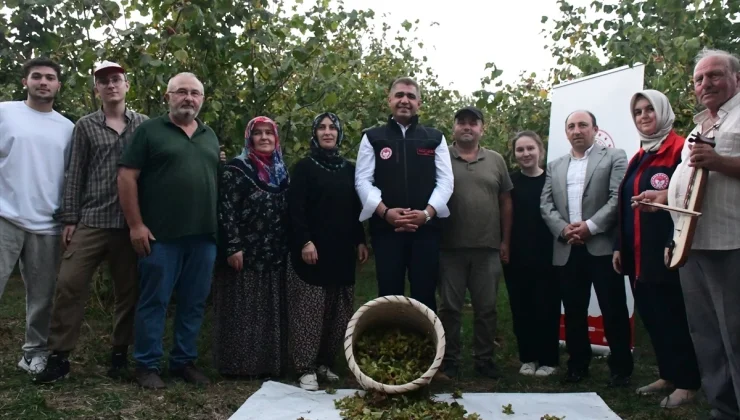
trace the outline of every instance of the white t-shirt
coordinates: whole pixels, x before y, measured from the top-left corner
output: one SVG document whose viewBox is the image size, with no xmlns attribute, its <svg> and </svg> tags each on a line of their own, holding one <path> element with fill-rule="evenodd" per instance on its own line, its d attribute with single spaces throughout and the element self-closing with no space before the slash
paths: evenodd
<svg viewBox="0 0 740 420">
<path fill-rule="evenodd" d="M 60 205 L 65 173 L 69 160 L 74 123 L 56 112 L 39 112 L 26 105 L 24 101 L 0 102 L 0 216 L 23 230 L 37 234 L 59 234 L 62 226 L 53 219 L 53 215 Z"/>
</svg>

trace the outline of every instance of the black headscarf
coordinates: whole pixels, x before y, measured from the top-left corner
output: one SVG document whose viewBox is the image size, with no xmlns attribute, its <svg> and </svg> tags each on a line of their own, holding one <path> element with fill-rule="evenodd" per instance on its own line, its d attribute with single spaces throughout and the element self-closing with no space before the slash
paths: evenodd
<svg viewBox="0 0 740 420">
<path fill-rule="evenodd" d="M 338 116 L 330 112 L 325 112 L 315 117 L 312 126 L 312 135 L 310 148 L 311 150 L 311 158 L 321 166 L 328 170 L 335 171 L 341 169 L 346 164 L 346 160 L 339 154 L 339 147 L 343 139 L 343 130 Z M 328 116 L 337 129 L 337 140 L 335 146 L 331 149 L 325 149 L 321 147 L 316 133 L 319 124 Z"/>
</svg>

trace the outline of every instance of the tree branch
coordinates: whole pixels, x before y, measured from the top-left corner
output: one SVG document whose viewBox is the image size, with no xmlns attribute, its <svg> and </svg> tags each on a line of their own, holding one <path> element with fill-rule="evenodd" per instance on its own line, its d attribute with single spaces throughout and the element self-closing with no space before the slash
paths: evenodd
<svg viewBox="0 0 740 420">
<path fill-rule="evenodd" d="M 94 85 L 90 90 L 90 94 L 92 105 L 92 112 L 98 109 L 97 103 L 97 99 L 95 93 Z M 89 31 L 89 25 L 85 25 L 85 29 L 87 40 L 88 48 L 92 47 L 91 39 Z M 88 19 L 87 14 L 87 10 L 85 7 L 84 2 L 80 2 L 82 3 L 83 16 L 86 21 Z M 94 81 L 94 66 L 90 70 L 90 75 Z"/>
<path fill-rule="evenodd" d="M 114 22 L 110 16 L 107 12 L 102 6 L 102 1 L 99 0 L 97 3 L 98 8 L 99 8 L 108 20 L 109 23 L 113 30 L 116 37 L 117 39 L 118 37 L 119 42 L 123 40 L 122 39 L 119 34 Z M 125 18 L 125 13 L 124 16 Z"/>
</svg>

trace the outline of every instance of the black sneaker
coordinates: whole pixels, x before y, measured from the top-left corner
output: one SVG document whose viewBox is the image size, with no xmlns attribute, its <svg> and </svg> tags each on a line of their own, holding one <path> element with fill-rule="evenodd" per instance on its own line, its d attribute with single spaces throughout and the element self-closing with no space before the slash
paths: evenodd
<svg viewBox="0 0 740 420">
<path fill-rule="evenodd" d="M 500 379 L 500 374 L 493 360 L 482 360 L 480 361 L 476 361 L 474 367 L 475 371 L 478 375 L 486 377 L 490 379 Z"/>
<path fill-rule="evenodd" d="M 54 353 L 49 356 L 47 362 L 45 369 L 32 377 L 32 382 L 36 384 L 47 384 L 56 382 L 58 380 L 63 379 L 69 374 L 70 368 L 70 364 L 66 356 Z"/>
<path fill-rule="evenodd" d="M 114 349 L 111 355 L 111 364 L 107 374 L 110 378 L 117 379 L 123 379 L 128 378 L 128 360 L 126 351 L 116 350 Z"/>
<path fill-rule="evenodd" d="M 589 369 L 568 369 L 566 374 L 564 378 L 564 382 L 569 383 L 578 383 L 585 379 L 589 377 Z"/>
<path fill-rule="evenodd" d="M 618 374 L 612 374 L 607 384 L 607 387 L 612 388 L 618 388 L 630 386 L 631 378 L 632 377 Z"/>
</svg>

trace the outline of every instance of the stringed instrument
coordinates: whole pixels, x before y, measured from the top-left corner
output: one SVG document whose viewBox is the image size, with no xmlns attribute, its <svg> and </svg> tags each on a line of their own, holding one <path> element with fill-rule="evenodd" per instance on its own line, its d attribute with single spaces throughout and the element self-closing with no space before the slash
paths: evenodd
<svg viewBox="0 0 740 420">
<path fill-rule="evenodd" d="M 666 248 L 665 257 L 665 264 L 668 269 L 676 269 L 682 266 L 686 262 L 691 247 L 699 216 L 678 213 L 678 216 L 674 223 L 674 234 L 672 239 Z M 700 213 L 702 205 L 709 173 L 709 169 L 694 166 L 692 168 L 682 209 Z M 706 137 L 699 133 L 697 133 L 686 140 L 692 143 L 703 143 L 715 147 L 716 144 L 713 138 Z"/>
<path fill-rule="evenodd" d="M 701 215 L 701 209 L 706 189 L 706 185 L 710 170 L 700 167 L 692 167 L 685 197 L 681 207 L 675 207 L 654 203 L 639 202 L 642 204 L 678 214 L 674 224 L 674 230 L 673 237 L 666 248 L 664 255 L 666 268 L 676 269 L 685 264 L 691 247 L 698 219 Z M 693 143 L 703 143 L 712 147 L 716 145 L 714 138 L 707 137 L 699 133 L 690 136 L 687 141 Z"/>
</svg>

